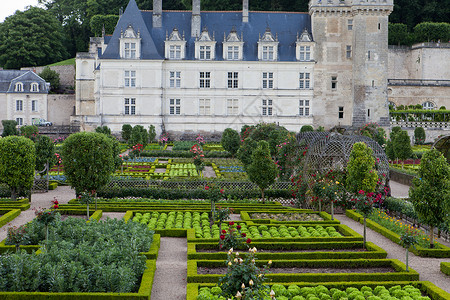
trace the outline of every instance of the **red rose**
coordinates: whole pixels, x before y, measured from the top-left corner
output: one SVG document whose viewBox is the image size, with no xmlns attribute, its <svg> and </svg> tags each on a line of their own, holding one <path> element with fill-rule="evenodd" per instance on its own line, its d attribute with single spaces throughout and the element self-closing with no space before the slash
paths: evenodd
<svg viewBox="0 0 450 300">
<path fill-rule="evenodd" d="M 223 195 L 224 191 L 223 188 L 222 190 L 221 188 L 220 193 L 222 193 Z"/>
<path fill-rule="evenodd" d="M 246 241 L 247 244 L 250 244 L 251 243 L 251 239 L 249 237 Z"/>
<path fill-rule="evenodd" d="M 226 234 L 226 230 L 222 230 L 222 233 L 225 234 Z"/>
<path fill-rule="evenodd" d="M 54 209 L 58 209 L 59 206 L 56 204 L 54 205 Z"/>
<path fill-rule="evenodd" d="M 246 233 L 242 233 L 242 237 L 246 237 Z"/>
<path fill-rule="evenodd" d="M 241 226 L 239 225 L 237 225 L 237 229 L 240 230 L 241 228 Z"/>
<path fill-rule="evenodd" d="M 205 190 L 208 190 L 209 188 L 209 186 L 205 186 Z"/>
<path fill-rule="evenodd" d="M 229 226 L 235 225 L 234 224 L 234 222 L 232 220 L 230 223 L 229 221 Z"/>
<path fill-rule="evenodd" d="M 220 239 L 223 240 L 225 239 L 225 235 L 220 235 Z"/>
</svg>

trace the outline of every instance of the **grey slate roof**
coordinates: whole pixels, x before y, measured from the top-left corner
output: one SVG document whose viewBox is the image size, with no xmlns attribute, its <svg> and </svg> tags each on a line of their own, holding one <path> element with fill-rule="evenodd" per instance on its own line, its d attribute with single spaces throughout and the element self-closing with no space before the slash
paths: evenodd
<svg viewBox="0 0 450 300">
<path fill-rule="evenodd" d="M 201 29 L 207 28 L 211 36 L 214 31 L 216 43 L 216 60 L 222 60 L 222 45 L 224 33 L 228 35 L 234 26 L 239 36 L 243 33 L 244 45 L 244 61 L 257 61 L 257 44 L 259 37 L 263 35 L 267 27 L 271 30 L 273 36 L 278 35 L 278 61 L 295 61 L 296 37 L 306 28 L 311 35 L 311 22 L 310 15 L 306 13 L 264 12 L 249 12 L 249 23 L 242 23 L 242 11 L 233 12 L 201 12 Z M 119 40 L 121 30 L 125 30 L 130 23 L 136 32 L 139 30 L 142 38 L 142 59 L 164 59 L 164 42 L 166 38 L 166 33 L 170 34 L 175 27 L 180 33 L 184 32 L 186 41 L 186 60 L 194 60 L 195 38 L 191 37 L 191 11 L 162 11 L 162 28 L 152 28 L 152 12 L 139 10 L 134 0 L 130 0 L 126 10 L 120 19 L 111 38 L 104 41 L 109 43 L 101 58 L 119 59 Z"/>
<path fill-rule="evenodd" d="M 31 71 L 19 70 L 0 70 L 0 93 L 48 93 L 48 89 L 45 80 L 40 77 L 35 73 Z M 23 92 L 15 92 L 15 84 L 22 81 L 23 85 Z M 35 83 L 34 82 L 38 83 L 39 87 L 39 92 L 31 92 L 31 83 Z"/>
</svg>

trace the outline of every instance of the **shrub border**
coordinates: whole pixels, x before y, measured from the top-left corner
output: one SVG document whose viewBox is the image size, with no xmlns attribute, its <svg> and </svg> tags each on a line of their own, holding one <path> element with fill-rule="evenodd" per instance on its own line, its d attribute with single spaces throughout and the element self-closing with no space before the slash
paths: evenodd
<svg viewBox="0 0 450 300">
<path fill-rule="evenodd" d="M 440 271 L 446 275 L 450 276 L 450 262 L 441 262 L 440 265 Z"/>
<path fill-rule="evenodd" d="M 2 214 L 2 216 L 0 218 L 0 228 L 8 223 L 20 215 L 21 211 L 20 209 L 0 209 L 0 214 Z"/>
<path fill-rule="evenodd" d="M 277 253 L 265 252 L 267 253 L 258 252 L 256 256 L 261 260 L 281 260 L 304 259 L 355 259 L 359 258 L 370 259 L 383 259 L 387 257 L 387 252 L 371 242 L 367 242 L 367 251 L 361 252 L 348 252 L 344 251 L 340 252 L 326 251 L 330 249 L 351 249 L 357 247 L 363 248 L 363 241 L 355 242 L 331 242 L 319 243 L 315 242 L 309 243 L 292 243 L 288 242 L 282 243 L 263 243 L 253 242 L 249 245 L 258 249 L 273 249 L 280 246 L 286 249 L 294 249 L 296 245 L 301 249 L 318 249 L 322 246 L 326 247 L 325 251 L 306 252 L 281 252 Z M 221 260 L 225 261 L 227 258 L 227 251 L 211 253 L 203 252 L 197 252 L 197 246 L 209 249 L 215 249 L 218 247 L 218 243 L 199 243 L 187 242 L 187 254 L 188 260 L 196 259 L 207 260 Z"/>
<path fill-rule="evenodd" d="M 373 288 L 377 286 L 381 286 L 390 287 L 398 285 L 404 286 L 405 285 L 411 285 L 418 288 L 433 300 L 446 300 L 450 299 L 450 294 L 438 287 L 434 284 L 428 281 L 382 281 L 378 282 L 370 281 L 365 281 L 361 282 L 327 282 L 323 283 L 305 282 L 290 282 L 285 284 L 286 286 L 291 284 L 295 284 L 301 287 L 311 287 L 321 285 L 325 286 L 328 288 L 334 288 L 345 289 L 348 287 L 356 287 L 360 289 L 363 286 L 368 286 Z M 198 295 L 198 291 L 200 287 L 212 287 L 216 284 L 208 283 L 187 283 L 187 295 L 186 300 L 196 300 Z"/>
<path fill-rule="evenodd" d="M 428 249 L 421 247 L 417 245 L 415 247 L 410 247 L 409 250 L 416 255 L 421 257 L 425 257 L 446 258 L 450 257 L 450 248 L 443 245 L 439 243 L 435 243 L 437 249 Z M 392 231 L 386 228 L 371 220 L 367 219 L 366 220 L 367 227 L 379 233 L 394 242 L 400 245 L 400 236 Z M 363 216 L 356 212 L 351 210 L 346 210 L 346 216 L 360 223 L 363 223 Z"/>
<path fill-rule="evenodd" d="M 285 273 L 267 274 L 266 277 L 272 282 L 295 282 L 299 281 L 308 282 L 332 282 L 339 280 L 348 282 L 359 281 L 415 281 L 419 280 L 419 273 L 412 269 L 406 270 L 406 265 L 396 259 L 377 259 L 373 260 L 361 259 L 325 259 L 321 260 L 272 260 L 272 267 L 288 268 L 296 266 L 325 267 L 329 266 L 331 268 L 350 266 L 371 267 L 392 267 L 397 272 L 377 273 Z M 219 278 L 224 276 L 217 274 L 198 274 L 198 266 L 213 268 L 216 267 L 225 267 L 223 260 L 188 260 L 187 267 L 187 283 L 218 282 Z M 267 260 L 257 261 L 257 264 L 267 264 Z"/>
</svg>

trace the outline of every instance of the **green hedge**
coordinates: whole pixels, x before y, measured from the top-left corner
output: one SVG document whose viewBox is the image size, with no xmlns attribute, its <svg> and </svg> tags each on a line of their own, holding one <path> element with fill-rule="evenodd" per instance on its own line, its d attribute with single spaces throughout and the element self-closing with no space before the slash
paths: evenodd
<svg viewBox="0 0 450 300">
<path fill-rule="evenodd" d="M 325 283 L 303 282 L 290 282 L 286 287 L 291 284 L 295 284 L 301 287 L 307 287 L 321 285 L 325 286 L 330 289 L 331 288 L 345 289 L 349 287 L 355 287 L 359 289 L 364 286 L 368 286 L 374 288 L 377 286 L 384 286 L 388 288 L 398 285 L 404 286 L 407 285 L 411 285 L 418 288 L 425 294 L 433 300 L 446 300 L 450 299 L 450 294 L 441 289 L 432 283 L 428 281 L 364 281 L 362 282 L 331 282 Z M 199 288 L 204 287 L 212 287 L 216 284 L 208 283 L 188 283 L 187 288 L 187 295 L 186 300 L 196 300 L 198 294 Z"/>
<path fill-rule="evenodd" d="M 57 188 L 58 186 L 58 182 L 54 181 L 53 182 L 49 182 L 49 190 L 53 190 Z"/>
<path fill-rule="evenodd" d="M 252 242 L 250 246 L 262 250 L 292 251 L 299 250 L 299 252 L 257 252 L 256 256 L 260 259 L 273 260 L 313 259 L 356 259 L 360 258 L 369 259 L 382 259 L 387 257 L 387 252 L 383 249 L 370 242 L 367 243 L 367 251 L 343 251 L 341 252 L 332 250 L 345 249 L 351 250 L 363 248 L 363 242 L 282 242 L 268 243 Z M 207 252 L 201 252 L 196 250 L 214 250 L 218 249 L 218 243 L 194 243 L 188 242 L 188 251 L 187 253 L 188 259 L 202 259 L 221 260 L 225 261 L 227 258 L 227 251 Z M 305 250 L 324 250 L 322 251 L 306 252 Z"/>
<path fill-rule="evenodd" d="M 414 219 L 418 219 L 418 217 L 415 211 L 412 203 L 404 199 L 397 198 L 391 197 L 386 198 L 383 203 L 384 208 L 390 211 L 393 211 Z"/>
<path fill-rule="evenodd" d="M 427 249 L 416 245 L 414 249 L 414 247 L 410 247 L 409 251 L 413 252 L 416 256 L 427 257 L 446 258 L 450 257 L 450 248 L 443 245 L 439 243 L 435 243 L 435 249 Z M 366 221 L 367 227 L 377 232 L 386 237 L 395 243 L 400 244 L 400 236 L 390 230 L 389 230 L 375 222 L 368 219 Z M 350 218 L 363 224 L 363 216 L 351 210 L 346 210 L 346 215 Z"/>
<path fill-rule="evenodd" d="M 441 262 L 440 264 L 440 268 L 441 272 L 449 276 L 450 276 L 450 262 Z"/>
<path fill-rule="evenodd" d="M 144 151 L 140 153 L 141 158 L 142 157 L 162 157 L 179 158 L 177 157 L 184 158 L 191 158 L 195 155 L 193 153 L 189 151 L 179 150 L 152 150 L 150 151 Z M 231 158 L 232 156 L 229 152 L 225 151 L 204 151 L 205 158 Z"/>
<path fill-rule="evenodd" d="M 15 218 L 20 215 L 21 211 L 20 209 L 14 209 L 8 210 L 0 209 L 0 215 L 2 215 L 0 218 L 0 227 L 1 227 L 13 220 Z"/>
<path fill-rule="evenodd" d="M 389 267 L 393 268 L 396 272 L 376 273 L 276 273 L 270 273 L 265 276 L 272 282 L 297 282 L 301 281 L 308 282 L 333 282 L 338 280 L 345 281 L 400 281 L 419 280 L 419 273 L 411 269 L 407 273 L 405 264 L 395 259 L 380 259 L 376 260 L 358 259 L 324 259 L 322 260 L 272 260 L 271 268 L 292 268 L 296 267 L 303 268 L 360 268 Z M 187 266 L 187 282 L 190 283 L 218 282 L 218 279 L 224 275 L 210 274 L 201 275 L 197 273 L 198 267 L 204 267 L 209 269 L 226 267 L 223 261 L 219 260 L 189 260 Z M 267 264 L 267 260 L 258 260 L 257 265 Z"/>
<path fill-rule="evenodd" d="M 208 192 L 204 188 L 200 189 L 181 189 L 159 188 L 141 188 L 132 187 L 128 188 L 106 188 L 102 189 L 97 192 L 98 197 L 109 198 L 119 198 L 136 197 L 160 199 L 208 199 Z M 245 190 L 227 190 L 226 195 L 232 198 L 260 198 L 261 194 L 260 190 Z M 292 198 L 292 192 L 287 189 L 269 189 L 264 191 L 267 198 Z"/>
</svg>

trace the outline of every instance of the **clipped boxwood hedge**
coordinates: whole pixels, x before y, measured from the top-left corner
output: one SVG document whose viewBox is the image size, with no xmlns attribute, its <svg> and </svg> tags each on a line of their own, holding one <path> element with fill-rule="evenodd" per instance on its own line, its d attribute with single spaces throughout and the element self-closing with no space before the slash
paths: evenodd
<svg viewBox="0 0 450 300">
<path fill-rule="evenodd" d="M 419 273 L 411 269 L 407 273 L 405 264 L 395 259 L 380 259 L 376 260 L 358 259 L 325 259 L 321 260 L 273 260 L 270 268 L 291 268 L 295 267 L 306 268 L 360 268 L 383 267 L 392 267 L 396 272 L 378 273 L 308 273 L 306 271 L 303 273 L 270 273 L 265 276 L 272 282 L 297 282 L 301 281 L 308 282 L 334 282 L 338 280 L 347 282 L 356 281 L 400 281 L 419 280 Z M 211 282 L 218 282 L 219 278 L 223 276 L 218 274 L 197 274 L 198 267 L 204 267 L 209 269 L 218 268 L 225 268 L 224 262 L 220 260 L 189 260 L 187 267 L 187 283 L 196 282 L 200 283 Z M 267 264 L 267 260 L 258 260 L 257 265 Z"/>
<path fill-rule="evenodd" d="M 332 251 L 338 249 L 363 249 L 363 241 L 354 241 L 352 242 L 275 242 L 271 243 L 263 242 L 252 242 L 249 247 L 255 247 L 259 250 L 292 251 L 299 250 L 299 252 L 257 252 L 256 256 L 261 260 L 282 260 L 305 259 L 356 259 L 360 258 L 369 259 L 383 259 L 387 257 L 387 251 L 370 242 L 367 243 L 367 251 Z M 202 252 L 197 250 L 218 250 L 218 243 L 196 243 L 188 242 L 187 247 L 187 253 L 188 259 L 217 260 L 221 260 L 225 261 L 227 258 L 227 252 L 223 251 L 211 252 Z M 307 252 L 304 250 L 316 250 L 312 252 Z M 315 251 L 317 250 L 324 250 L 322 251 Z"/>
<path fill-rule="evenodd" d="M 410 285 L 419 289 L 433 300 L 446 300 L 450 299 L 450 294 L 441 289 L 432 283 L 428 281 L 364 281 L 362 282 L 328 282 L 323 283 L 305 282 L 291 282 L 285 285 L 286 287 L 289 285 L 294 284 L 300 287 L 312 287 L 322 285 L 329 289 L 334 288 L 344 290 L 349 287 L 354 287 L 360 289 L 364 286 L 367 286 L 373 288 L 377 286 L 384 286 L 388 288 L 399 285 L 401 286 Z M 208 283 L 188 283 L 187 288 L 187 295 L 186 300 L 196 300 L 199 293 L 199 289 L 202 287 L 212 287 L 216 284 Z"/>
<path fill-rule="evenodd" d="M 450 276 L 450 262 L 441 262 L 440 264 L 440 268 L 441 272 L 449 276 Z"/>
<path fill-rule="evenodd" d="M 450 248 L 446 246 L 439 243 L 435 243 L 436 248 L 432 249 L 423 248 L 417 245 L 415 247 L 410 247 L 409 251 L 413 252 L 416 256 L 427 257 L 446 258 L 450 257 Z M 400 237 L 399 235 L 371 220 L 367 219 L 366 220 L 367 227 L 377 232 L 398 244 L 400 244 Z M 350 210 L 346 210 L 346 215 L 350 218 L 363 224 L 363 216 L 354 211 Z"/>
<path fill-rule="evenodd" d="M 0 227 L 1 227 L 13 220 L 15 218 L 20 215 L 21 211 L 20 209 L 0 209 L 0 215 L 2 215 L 0 218 Z"/>
</svg>

